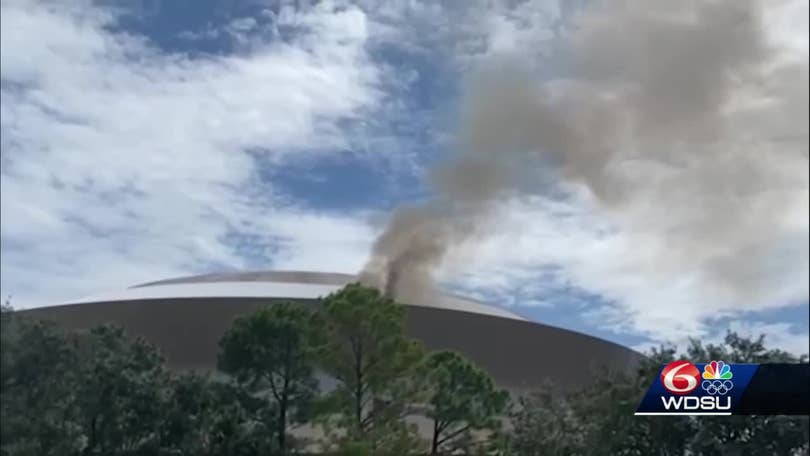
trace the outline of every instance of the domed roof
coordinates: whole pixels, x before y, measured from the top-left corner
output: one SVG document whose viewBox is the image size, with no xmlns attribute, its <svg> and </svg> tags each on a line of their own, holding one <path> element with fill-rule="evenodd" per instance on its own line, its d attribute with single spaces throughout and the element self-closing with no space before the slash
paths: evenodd
<svg viewBox="0 0 810 456">
<path fill-rule="evenodd" d="M 116 292 L 90 297 L 61 305 L 28 309 L 23 312 L 33 317 L 49 319 L 67 328 L 84 329 L 110 323 L 119 325 L 131 334 L 143 337 L 161 349 L 171 367 L 179 369 L 216 369 L 220 338 L 236 318 L 270 303 L 288 300 L 310 303 L 356 280 L 353 275 L 280 271 L 274 272 L 226 273 L 179 278 L 147 283 Z M 505 309 L 442 293 L 422 303 L 409 303 L 406 309 L 406 330 L 409 336 L 420 341 L 430 350 L 451 350 L 459 352 L 490 373 L 497 384 L 512 391 L 529 391 L 549 381 L 562 387 L 590 384 L 593 380 L 591 374 L 602 369 L 631 369 L 643 356 L 630 349 L 592 336 L 524 319 Z"/>
<path fill-rule="evenodd" d="M 356 280 L 356 276 L 348 274 L 306 271 L 248 271 L 246 272 L 227 272 L 206 274 L 167 279 L 136 285 L 132 288 L 173 284 L 190 283 L 235 282 L 262 282 L 295 283 L 328 284 L 342 286 Z"/>
<path fill-rule="evenodd" d="M 143 300 L 188 299 L 195 298 L 270 298 L 317 299 L 337 290 L 345 285 L 356 281 L 358 277 L 348 274 L 299 271 L 257 271 L 253 272 L 233 272 L 217 273 L 175 278 L 140 284 L 121 291 L 96 295 L 77 300 L 65 304 Z M 425 302 L 407 303 L 411 305 L 446 309 L 520 320 L 525 319 L 505 309 L 452 295 L 440 293 Z"/>
</svg>

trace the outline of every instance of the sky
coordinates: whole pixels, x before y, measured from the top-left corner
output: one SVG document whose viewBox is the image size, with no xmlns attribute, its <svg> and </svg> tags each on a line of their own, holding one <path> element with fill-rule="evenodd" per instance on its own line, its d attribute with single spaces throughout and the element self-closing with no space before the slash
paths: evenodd
<svg viewBox="0 0 810 456">
<path fill-rule="evenodd" d="M 470 75 L 506 53 L 534 63 L 537 80 L 555 80 L 571 69 L 558 35 L 588 1 L 353 1 L 178 0 L 71 2 L 3 0 L 0 30 L 0 126 L 2 153 L 0 288 L 16 308 L 41 306 L 150 281 L 206 272 L 273 269 L 359 272 L 392 211 L 403 204 L 417 204 L 434 196 L 425 178 L 434 165 L 457 153 L 459 120 Z M 770 345 L 805 354 L 809 345 L 807 173 L 798 175 L 800 208 L 788 207 L 784 223 L 763 234 L 780 249 L 770 261 L 766 290 L 750 301 L 739 294 L 721 295 L 696 277 L 700 263 L 674 262 L 663 274 L 646 252 L 657 245 L 582 199 L 544 193 L 500 201 L 487 232 L 450 253 L 436 274 L 445 289 L 499 305 L 533 320 L 587 333 L 639 349 L 662 343 L 683 344 L 690 336 L 718 342 L 728 329 L 748 335 L 765 334 Z M 807 68 L 807 2 L 797 0 L 772 1 L 766 26 L 769 38 Z"/>
</svg>

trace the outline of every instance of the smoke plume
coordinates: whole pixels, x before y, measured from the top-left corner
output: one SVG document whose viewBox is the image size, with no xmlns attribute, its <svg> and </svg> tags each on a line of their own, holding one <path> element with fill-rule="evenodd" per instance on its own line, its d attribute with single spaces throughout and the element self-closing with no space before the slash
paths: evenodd
<svg viewBox="0 0 810 456">
<path fill-rule="evenodd" d="M 433 288 L 433 274 L 451 252 L 490 230 L 497 205 L 511 198 L 546 191 L 544 176 L 551 175 L 559 188 L 582 189 L 620 230 L 656 239 L 662 247 L 654 253 L 650 266 L 677 273 L 701 251 L 701 263 L 690 266 L 706 284 L 756 294 L 770 286 L 769 260 L 793 248 L 773 241 L 773 226 L 798 226 L 799 242 L 807 236 L 800 232 L 807 218 L 808 182 L 808 55 L 796 56 L 775 45 L 765 32 L 763 4 L 749 0 L 656 2 L 631 0 L 595 6 L 577 16 L 569 29 L 557 36 L 557 47 L 563 49 L 565 77 L 539 79 L 534 57 L 501 55 L 486 59 L 467 83 L 457 141 L 458 153 L 431 170 L 429 180 L 436 197 L 427 203 L 396 209 L 362 273 L 362 280 L 405 300 L 419 300 Z"/>
</svg>

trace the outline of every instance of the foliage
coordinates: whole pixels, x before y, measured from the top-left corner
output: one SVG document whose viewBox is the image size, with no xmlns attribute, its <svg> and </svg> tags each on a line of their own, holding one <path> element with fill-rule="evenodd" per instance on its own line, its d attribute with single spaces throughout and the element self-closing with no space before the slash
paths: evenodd
<svg viewBox="0 0 810 456">
<path fill-rule="evenodd" d="M 596 376 L 595 383 L 586 388 L 567 392 L 551 387 L 522 399 L 512 418 L 511 449 L 517 455 L 564 455 L 575 454 L 598 455 L 716 455 L 807 454 L 808 434 L 808 417 L 733 416 L 729 417 L 635 417 L 633 412 L 663 363 L 674 360 L 675 349 L 663 347 L 654 351 L 635 371 Z M 765 349 L 762 338 L 750 340 L 729 332 L 723 345 L 705 345 L 693 340 L 682 359 L 721 359 L 731 362 L 792 362 L 805 361 L 782 351 Z"/>
<path fill-rule="evenodd" d="M 433 433 L 431 441 L 431 454 L 450 453 L 462 451 L 468 454 L 481 443 L 474 433 L 483 434 L 487 436 L 498 429 L 500 424 L 499 418 L 506 408 L 508 401 L 508 393 L 497 388 L 491 378 L 472 363 L 457 353 L 448 351 L 442 351 L 431 354 L 427 362 L 429 373 L 431 394 L 428 401 L 427 417 L 433 420 Z"/>
<path fill-rule="evenodd" d="M 160 433 L 164 407 L 168 400 L 168 374 L 164 367 L 162 357 L 156 349 L 141 339 L 130 340 L 121 328 L 110 326 L 100 326 L 91 330 L 80 338 L 77 349 L 79 361 L 75 369 L 75 391 L 77 422 L 87 440 L 84 454 L 119 455 L 156 451 L 160 446 Z"/>
<path fill-rule="evenodd" d="M 141 340 L 128 338 L 120 328 L 101 326 L 87 332 L 65 333 L 48 322 L 32 320 L 3 312 L 1 438 L 0 455 L 224 455 L 243 456 L 275 453 L 275 441 L 264 423 L 273 423 L 273 417 L 264 416 L 267 410 L 234 385 L 194 373 L 170 374 L 163 368 L 163 361 L 156 349 Z"/>
<path fill-rule="evenodd" d="M 314 313 L 300 306 L 288 302 L 262 308 L 250 315 L 237 319 L 221 340 L 220 346 L 219 369 L 229 374 L 256 397 L 268 400 L 268 406 L 276 411 L 272 428 L 281 454 L 286 454 L 289 446 L 288 427 L 292 424 L 303 422 L 307 420 L 311 403 L 318 390 L 318 382 L 314 374 L 314 362 L 321 347 L 322 325 Z"/>
<path fill-rule="evenodd" d="M 172 380 L 172 396 L 166 409 L 162 435 L 162 442 L 166 452 L 173 454 L 190 454 L 202 456 L 243 456 L 262 454 L 278 454 L 277 440 L 273 438 L 274 416 L 262 416 L 265 404 L 254 399 L 248 392 L 229 382 L 215 380 L 209 376 L 192 372 L 175 376 Z"/>
<path fill-rule="evenodd" d="M 414 429 L 402 420 L 411 412 L 409 407 L 419 401 L 423 388 L 424 351 L 420 344 L 404 336 L 404 308 L 375 289 L 351 284 L 323 299 L 323 304 L 328 342 L 322 357 L 322 365 L 327 374 L 338 382 L 335 388 L 329 395 L 326 403 L 331 406 L 324 421 L 328 432 L 329 426 L 338 426 L 341 431 L 335 438 L 368 442 L 374 452 L 385 454 L 397 453 L 401 447 L 419 445 Z"/>
<path fill-rule="evenodd" d="M 689 446 L 697 455 L 712 455 L 731 454 L 747 455 L 770 454 L 805 454 L 810 453 L 810 433 L 808 417 L 772 416 L 734 416 L 730 417 L 704 417 L 698 422 L 694 422 L 695 436 Z M 687 359 L 721 359 L 734 363 L 791 363 L 808 361 L 806 355 L 799 358 L 781 350 L 767 349 L 764 344 L 764 335 L 754 339 L 741 337 L 734 333 L 728 333 L 723 345 L 703 345 L 697 341 L 693 340 L 687 350 Z"/>
<path fill-rule="evenodd" d="M 0 453 L 4 455 L 63 455 L 77 451 L 81 446 L 81 434 L 75 423 L 74 398 L 72 392 L 74 383 L 68 373 L 76 361 L 75 348 L 71 340 L 51 324 L 19 318 L 14 312 L 4 311 L 2 315 L 2 367 L 0 374 L 2 385 L 0 392 L 0 442 Z"/>
<path fill-rule="evenodd" d="M 325 298 L 320 312 L 289 304 L 273 305 L 237 320 L 221 341 L 220 373 L 169 372 L 157 348 L 128 336 L 119 328 L 104 325 L 88 331 L 63 331 L 51 324 L 25 318 L 3 306 L 0 360 L 0 455 L 134 456 L 143 455 L 257 456 L 290 453 L 301 446 L 291 439 L 293 426 L 304 423 L 325 430 L 324 450 L 349 456 L 405 454 L 628 455 L 750 456 L 763 454 L 808 455 L 808 417 L 635 417 L 632 413 L 662 364 L 675 358 L 676 351 L 666 346 L 654 351 L 632 371 L 595 374 L 588 387 L 573 389 L 566 385 L 547 385 L 517 401 L 508 430 L 499 429 L 498 419 L 507 407 L 507 397 L 481 369 L 454 352 L 437 352 L 426 356 L 423 347 L 404 335 L 405 309 L 373 289 L 353 284 Z M 808 362 L 783 351 L 766 349 L 763 338 L 749 339 L 730 332 L 721 345 L 692 341 L 682 359 L 722 359 L 728 362 Z M 421 414 L 434 423 L 434 439 L 428 443 L 421 439 L 409 417 Z M 315 379 L 319 371 L 332 381 L 321 392 Z"/>
</svg>

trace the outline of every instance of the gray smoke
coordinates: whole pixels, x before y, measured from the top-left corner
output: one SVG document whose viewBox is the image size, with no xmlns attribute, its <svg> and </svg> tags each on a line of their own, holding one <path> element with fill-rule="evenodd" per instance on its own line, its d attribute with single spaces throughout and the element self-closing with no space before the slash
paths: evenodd
<svg viewBox="0 0 810 456">
<path fill-rule="evenodd" d="M 801 225 L 807 217 L 808 162 L 808 58 L 789 60 L 770 43 L 763 27 L 764 10 L 759 2 L 745 0 L 707 1 L 630 0 L 595 6 L 579 15 L 569 30 L 558 36 L 558 43 L 565 51 L 566 78 L 539 80 L 532 56 L 498 56 L 486 60 L 468 82 L 458 136 L 458 153 L 431 171 L 430 182 L 437 195 L 432 201 L 395 210 L 362 274 L 362 280 L 405 300 L 418 300 L 433 289 L 432 275 L 449 253 L 490 229 L 495 206 L 511 197 L 546 191 L 545 176 L 551 174 L 558 184 L 584 188 L 606 215 L 625 231 L 658 238 L 666 255 L 654 259 L 655 268 L 678 270 L 696 251 L 709 252 L 706 261 L 693 267 L 715 285 L 757 293 L 770 286 L 763 262 L 786 248 L 772 242 L 773 225 Z"/>
</svg>

